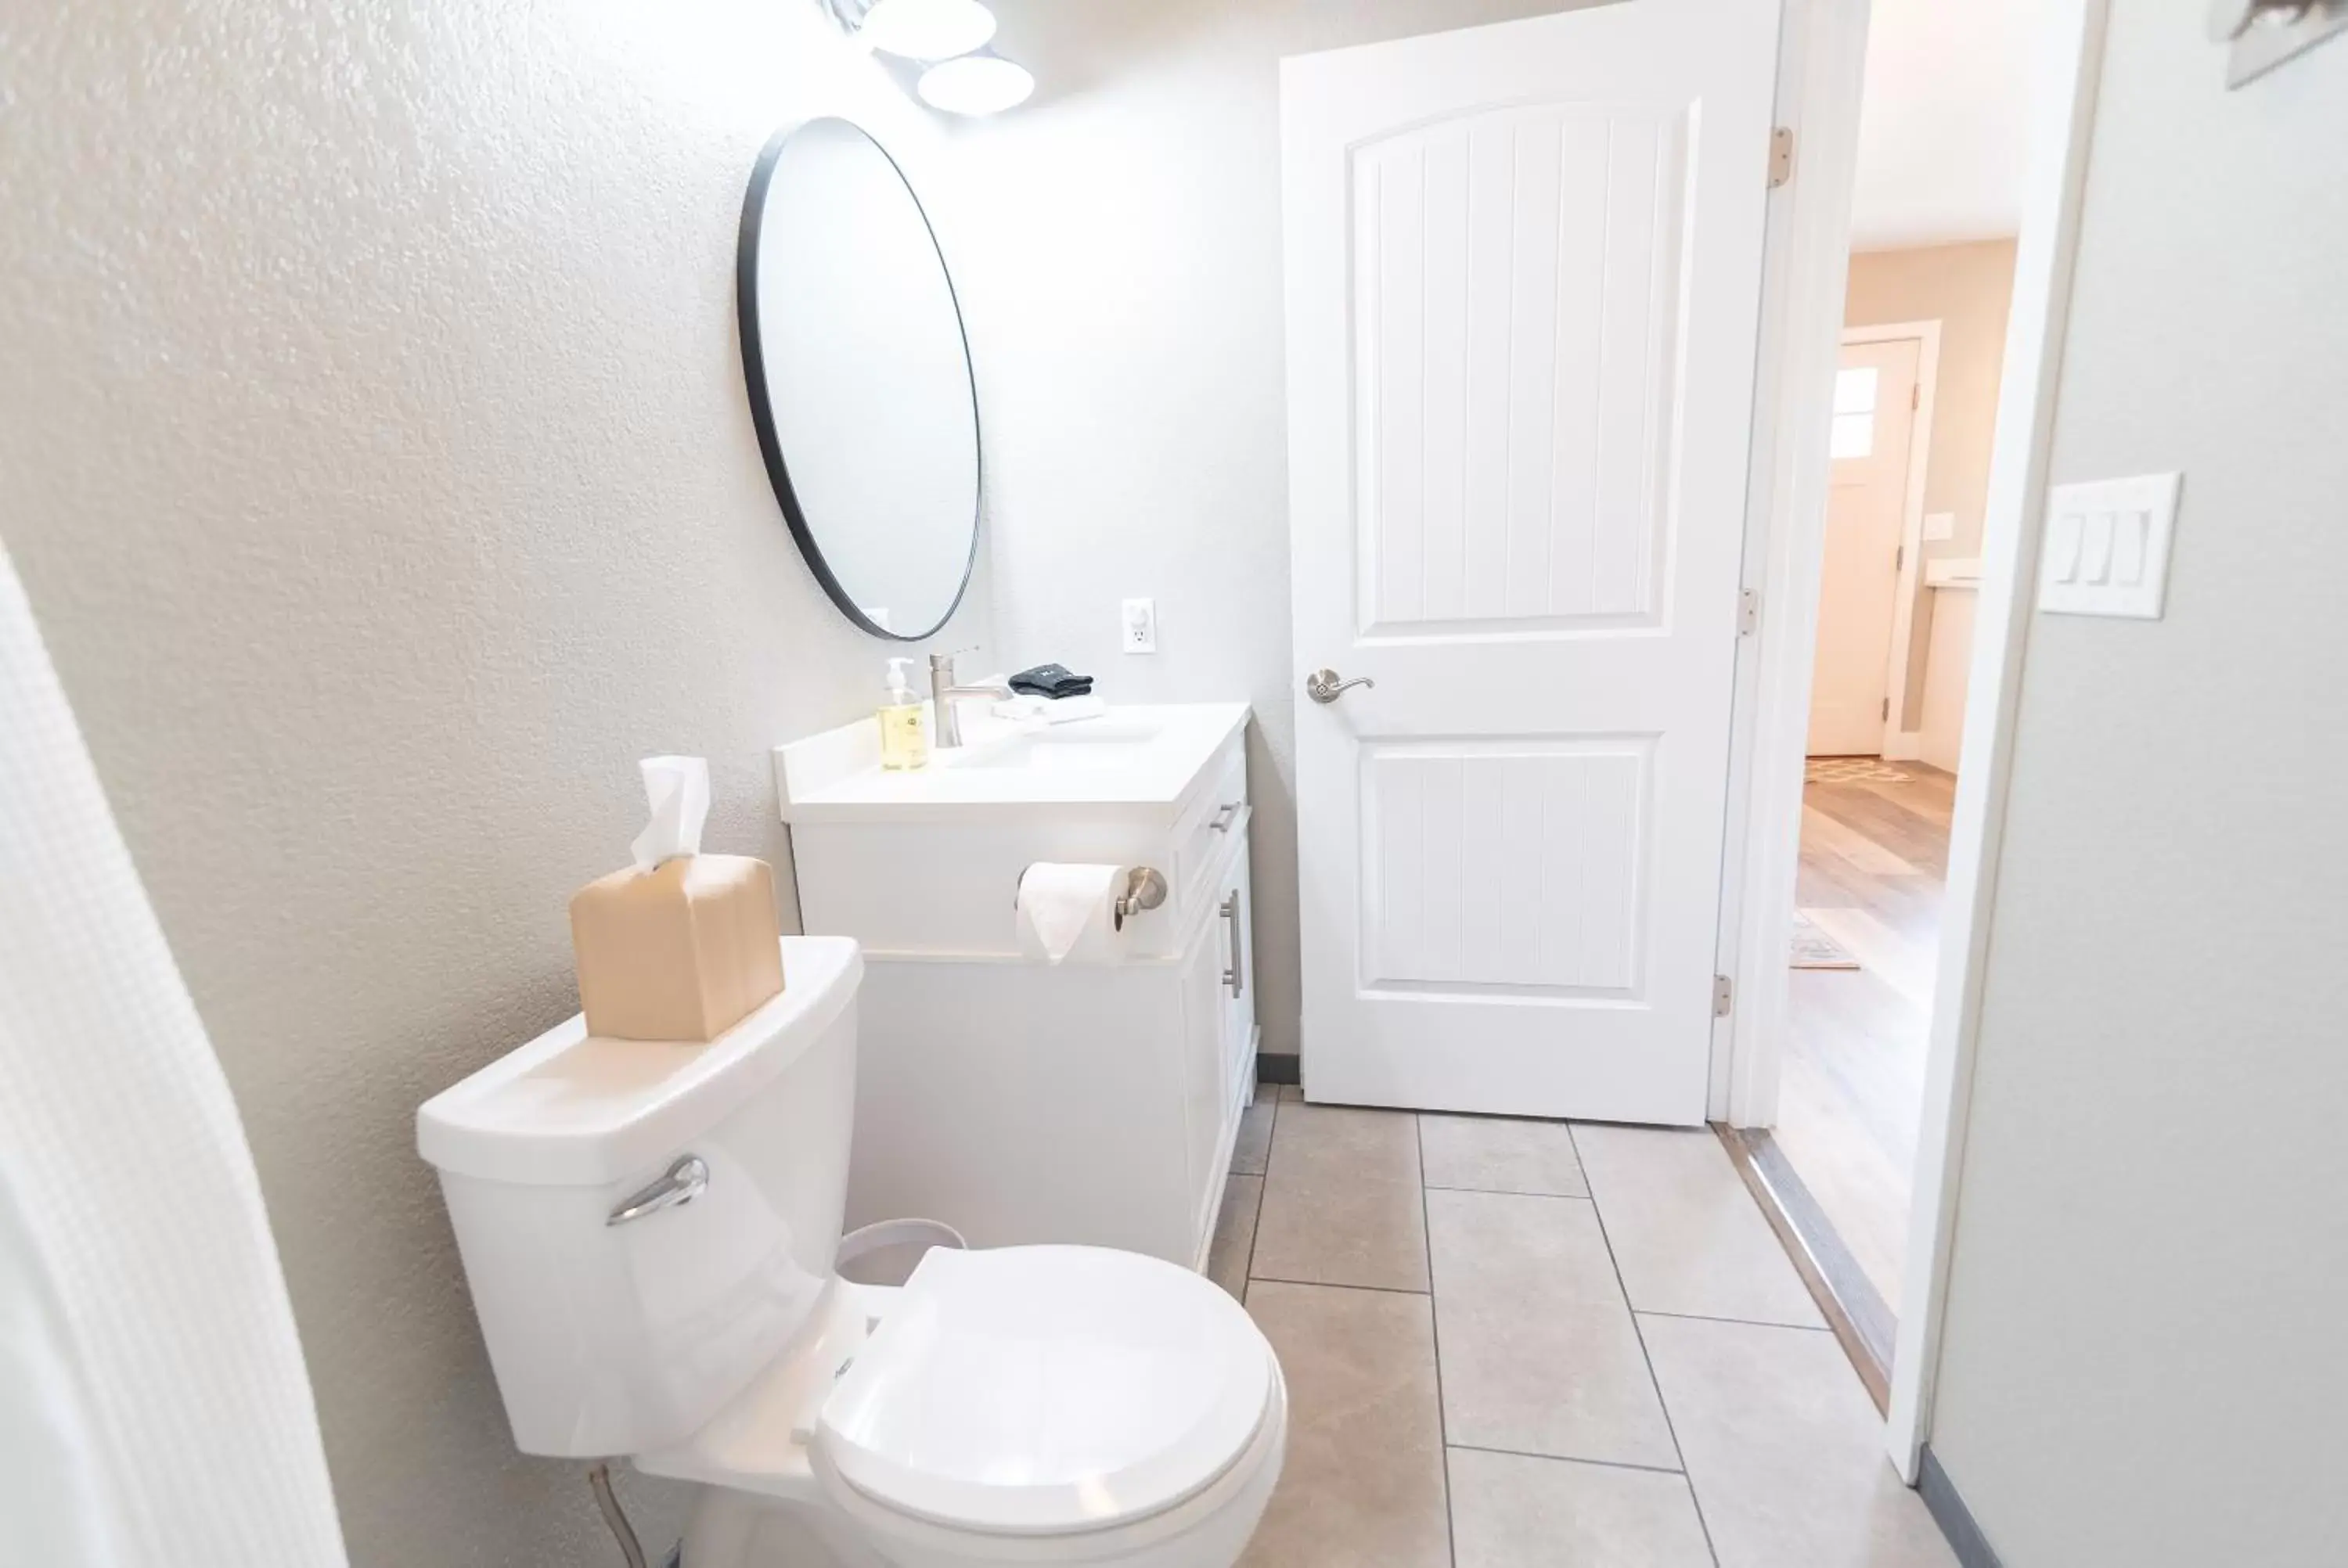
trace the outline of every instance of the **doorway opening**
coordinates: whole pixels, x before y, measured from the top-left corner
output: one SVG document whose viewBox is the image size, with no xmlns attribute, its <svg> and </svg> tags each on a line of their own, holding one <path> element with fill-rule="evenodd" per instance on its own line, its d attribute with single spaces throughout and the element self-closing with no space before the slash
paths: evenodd
<svg viewBox="0 0 2348 1568">
<path fill-rule="evenodd" d="M 1978 582 L 1980 542 L 2014 259 L 2014 237 L 1993 233 L 1852 252 L 1828 436 L 1829 467 L 1776 1126 L 1753 1142 L 1756 1158 L 1869 1353 L 1886 1369 L 1891 1358 L 1908 1229 Z M 1875 219 L 1855 213 L 1855 244 L 1869 242 Z"/>
<path fill-rule="evenodd" d="M 1952 844 L 1975 670 L 2003 682 L 2009 652 L 2002 624 L 1977 662 L 1974 632 L 1986 538 L 2021 520 L 1994 515 L 1993 466 L 2007 387 L 2023 413 L 2041 380 L 2044 338 L 2017 333 L 2016 364 L 2005 364 L 2020 251 L 2047 251 L 2061 206 L 2031 199 L 2028 157 L 2067 157 L 2058 141 L 2034 148 L 2032 113 L 2043 20 L 2022 7 L 1940 8 L 1875 0 L 1873 5 L 1809 7 L 1813 43 L 1863 16 L 1866 50 L 1855 115 L 1809 139 L 1819 179 L 1847 181 L 1848 225 L 1790 223 L 1794 266 L 1836 272 L 1840 312 L 1820 299 L 1786 305 L 1789 332 L 1840 329 L 1810 353 L 1822 418 L 1805 420 L 1789 395 L 1777 462 L 1817 481 L 1787 528 L 1799 538 L 1781 559 L 1805 579 L 1791 596 L 1806 688 L 1763 688 L 1756 771 L 1799 766 L 1798 801 L 1778 815 L 1757 789 L 1752 835 L 1775 837 L 1785 876 L 1750 884 L 1771 907 L 1748 930 L 1784 933 L 1773 953 L 1746 948 L 1745 983 L 1756 1014 L 1735 1034 L 1744 1104 L 1732 1107 L 1729 1145 L 1881 1408 L 1890 1408 L 1920 1186 L 1938 1188 L 1945 1147 L 1919 1159 L 1948 1119 L 1927 1112 L 1947 918 L 1970 920 L 1970 885 L 1951 915 Z M 1999 460 L 2027 465 L 2031 433 L 2016 421 Z M 1785 968 L 1755 987 L 1752 965 L 1767 960 Z M 1794 99 L 1816 109 L 1814 84 Z"/>
</svg>

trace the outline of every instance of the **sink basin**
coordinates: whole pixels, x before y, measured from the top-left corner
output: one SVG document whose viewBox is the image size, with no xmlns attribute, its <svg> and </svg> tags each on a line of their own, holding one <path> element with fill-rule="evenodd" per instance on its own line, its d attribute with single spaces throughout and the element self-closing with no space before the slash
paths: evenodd
<svg viewBox="0 0 2348 1568">
<path fill-rule="evenodd" d="M 993 769 L 1114 769 L 1130 766 L 1159 741 L 1163 726 L 1145 720 L 1107 717 L 1023 733 L 935 753 L 936 760 L 950 767 Z"/>
</svg>

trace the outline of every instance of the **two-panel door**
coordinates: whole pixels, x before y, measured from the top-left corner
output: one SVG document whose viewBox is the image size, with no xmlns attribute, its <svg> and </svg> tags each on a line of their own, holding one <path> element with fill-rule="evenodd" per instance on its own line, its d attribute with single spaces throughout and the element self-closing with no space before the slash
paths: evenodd
<svg viewBox="0 0 2348 1568">
<path fill-rule="evenodd" d="M 1304 1088 L 1313 1100 L 1692 1124 L 1705 1115 L 1732 688 L 1778 10 L 1775 0 L 1629 0 L 1581 11 L 1284 61 L 1282 90 L 1293 613 L 1297 668 L 1365 682 L 1298 706 Z"/>
</svg>

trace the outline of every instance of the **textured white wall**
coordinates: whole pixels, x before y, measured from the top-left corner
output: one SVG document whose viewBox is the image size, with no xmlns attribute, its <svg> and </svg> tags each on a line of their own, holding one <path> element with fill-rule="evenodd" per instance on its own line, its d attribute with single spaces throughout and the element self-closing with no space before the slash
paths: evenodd
<svg viewBox="0 0 2348 1568">
<path fill-rule="evenodd" d="M 741 191 L 757 148 L 779 121 L 829 107 L 866 118 L 940 207 L 952 208 L 934 125 L 795 0 L 586 0 L 322 6 L 111 1 L 0 12 L 0 519 L 154 904 L 230 1078 L 255 1152 L 309 1358 L 353 1561 L 367 1564 L 572 1564 L 613 1560 L 579 1471 L 512 1453 L 431 1175 L 411 1152 L 416 1103 L 575 1008 L 564 902 L 579 883 L 622 862 L 642 811 L 634 759 L 659 750 L 707 753 L 717 784 L 713 846 L 784 857 L 766 748 L 870 708 L 885 650 L 837 616 L 797 557 L 759 464 L 736 356 L 732 272 Z M 678 1489 L 626 1477 L 650 1542 L 674 1538 Z M 953 638 L 985 640 L 983 580 Z"/>
<path fill-rule="evenodd" d="M 971 155 L 961 189 L 985 239 L 953 259 L 969 303 L 987 428 L 997 625 L 1005 661 L 1021 665 L 1052 658 L 1097 676 L 1111 701 L 1249 700 L 1259 718 L 1250 741 L 1259 1013 L 1267 1051 L 1295 1051 L 1299 1014 L 1292 709 L 1303 672 L 1291 651 L 1277 61 L 1282 56 L 1572 8 L 1547 0 L 1000 0 L 1002 47 L 1036 70 L 1040 89 L 1028 107 L 955 138 Z M 1154 596 L 1161 626 L 1155 657 L 1122 656 L 1117 646 L 1119 600 Z"/>
<path fill-rule="evenodd" d="M 2339 1211 L 2347 1188 L 2348 961 L 2348 826 L 2340 779 L 2348 764 L 2348 620 L 2339 605 L 2347 573 L 2348 306 L 2340 259 L 2348 252 L 2348 41 L 2331 41 L 2241 92 L 2222 90 L 2222 58 L 2185 6 L 2119 4 L 2096 120 L 2053 459 L 2058 481 L 2179 469 L 2185 476 L 2165 620 L 2151 623 L 2040 616 L 2031 624 L 1931 1444 L 2009 1568 L 2303 1568 L 2341 1563 L 2348 1532 L 2341 1412 L 2348 1404 L 2348 1228 Z"/>
</svg>

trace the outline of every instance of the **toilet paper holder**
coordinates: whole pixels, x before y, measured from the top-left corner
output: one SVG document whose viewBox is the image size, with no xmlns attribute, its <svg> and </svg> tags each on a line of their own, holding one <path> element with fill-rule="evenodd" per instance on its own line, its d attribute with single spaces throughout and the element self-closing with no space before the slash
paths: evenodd
<svg viewBox="0 0 2348 1568">
<path fill-rule="evenodd" d="M 1153 867 L 1136 866 L 1128 869 L 1125 890 L 1113 903 L 1113 929 L 1120 933 L 1127 917 L 1138 913 L 1157 909 L 1164 903 L 1168 891 L 1168 885 L 1162 874 Z M 1023 866 L 1020 880 L 1024 882 L 1027 868 Z M 1017 897 L 1014 889 L 1014 907 L 1017 907 Z"/>
<path fill-rule="evenodd" d="M 1129 915 L 1159 907 L 1167 897 L 1168 885 L 1162 874 L 1152 867 L 1138 866 L 1129 869 L 1125 891 L 1113 906 L 1113 927 L 1120 932 L 1124 922 Z"/>
</svg>

